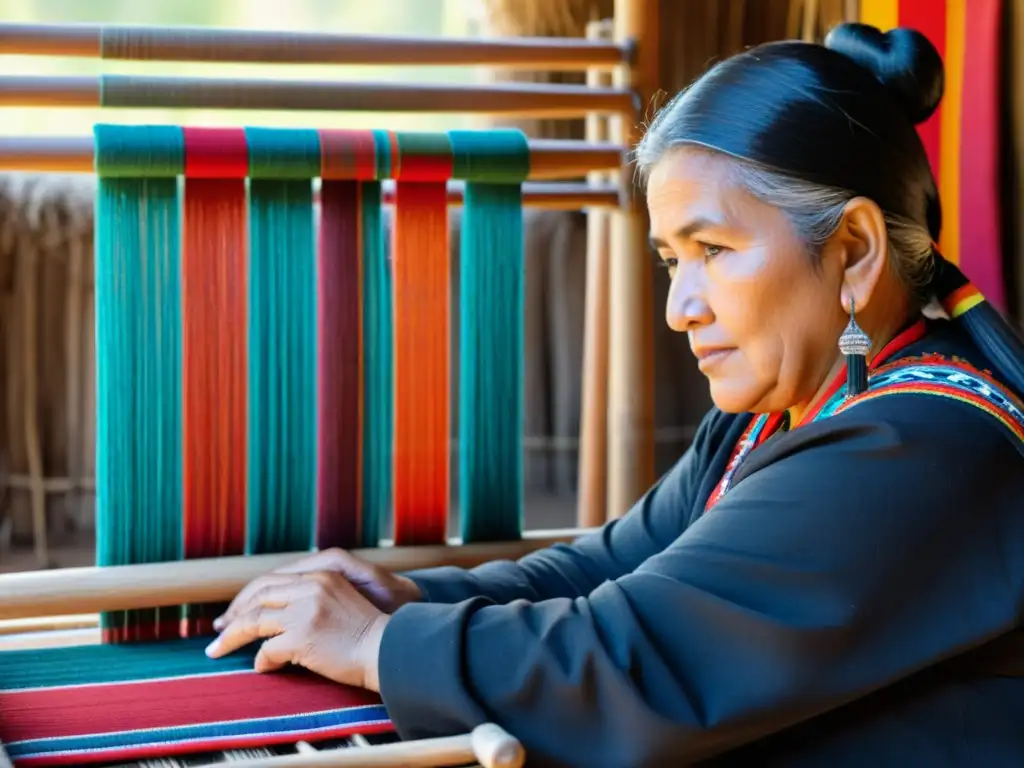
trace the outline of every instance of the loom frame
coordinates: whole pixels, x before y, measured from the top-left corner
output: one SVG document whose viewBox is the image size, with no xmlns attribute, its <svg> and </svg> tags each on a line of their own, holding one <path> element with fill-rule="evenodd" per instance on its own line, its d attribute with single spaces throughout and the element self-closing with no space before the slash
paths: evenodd
<svg viewBox="0 0 1024 768">
<path fill-rule="evenodd" d="M 524 188 L 524 204 L 565 210 L 584 208 L 588 215 L 588 267 L 578 529 L 529 532 L 519 542 L 462 545 L 457 539 L 442 547 L 383 547 L 358 553 L 392 570 L 451 564 L 467 566 L 521 554 L 572 538 L 626 512 L 654 481 L 653 336 L 649 321 L 652 297 L 643 199 L 634 186 L 628 150 L 636 141 L 657 76 L 657 0 L 616 0 L 612 19 L 589 25 L 586 41 L 567 38 L 488 40 L 243 32 L 228 30 L 146 29 L 149 49 L 110 46 L 104 40 L 109 29 L 92 25 L 0 24 L 0 43 L 8 53 L 35 56 L 254 63 L 414 64 L 419 66 L 482 65 L 506 69 L 586 70 L 586 87 L 490 85 L 468 87 L 314 83 L 251 81 L 143 77 L 107 79 L 124 88 L 118 103 L 106 106 L 300 109 L 344 109 L 378 112 L 465 112 L 505 116 L 586 117 L 587 135 L 585 142 L 531 141 L 536 166 Z M 0 649 L 72 645 L 99 641 L 93 613 L 108 610 L 230 598 L 253 577 L 305 553 L 218 558 L 197 569 L 194 562 L 28 572 L 0 576 Z M 91 138 L 0 138 L 0 171 L 93 172 Z M 102 106 L 100 77 L 0 77 L 0 107 L 56 106 L 74 108 Z M 369 756 L 359 764 L 323 752 L 313 758 L 243 761 L 241 765 L 386 765 Z M 33 478 L 33 515 L 40 559 L 46 561 L 44 478 Z M 138 98 L 145 88 L 163 90 L 162 102 Z M 459 185 L 449 185 L 449 200 L 461 201 Z M 586 182 L 545 183 L 586 176 Z M 115 31 L 141 33 L 140 28 L 118 27 Z M 183 86 L 182 98 L 171 92 Z"/>
</svg>

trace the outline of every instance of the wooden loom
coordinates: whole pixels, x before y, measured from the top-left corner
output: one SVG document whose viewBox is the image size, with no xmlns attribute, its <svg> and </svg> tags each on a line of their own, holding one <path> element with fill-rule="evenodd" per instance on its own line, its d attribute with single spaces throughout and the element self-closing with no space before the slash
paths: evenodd
<svg viewBox="0 0 1024 768">
<path fill-rule="evenodd" d="M 588 327 L 588 381 L 601 386 L 585 393 L 584 477 L 609 476 L 605 508 L 621 513 L 651 482 L 651 387 L 645 228 L 625 158 L 651 57 L 638 42 L 656 23 L 649 0 L 617 2 L 612 42 L 557 40 L 442 40 L 74 26 L 0 25 L 5 53 L 181 61 L 451 64 L 589 70 L 591 84 L 610 71 L 612 86 L 410 86 L 108 76 L 0 78 L 0 106 L 110 106 L 441 112 L 610 118 L 612 143 L 529 141 L 508 130 L 431 134 L 103 125 L 92 138 L 0 138 L 0 170 L 97 173 L 97 330 L 100 389 L 98 567 L 0 576 L 0 736 L 16 766 L 176 759 L 185 765 L 228 760 L 246 765 L 520 765 L 524 754 L 513 738 L 491 723 L 463 737 L 403 743 L 388 734 L 387 716 L 377 699 L 299 674 L 253 676 L 244 653 L 214 665 L 200 651 L 210 613 L 252 579 L 314 548 L 340 544 L 394 571 L 511 558 L 577 536 L 578 531 L 520 531 L 519 361 L 508 356 L 521 341 L 518 284 L 522 268 L 521 205 L 612 210 L 607 275 L 591 279 L 588 317 L 608 317 L 608 329 Z M 447 204 L 464 205 L 460 326 L 460 539 L 448 540 Z M 389 270 L 379 234 L 382 205 L 394 205 L 396 230 Z M 95 704 L 102 701 L 106 731 L 152 728 L 146 740 L 99 736 Z M 91 741 L 72 743 L 57 723 L 77 718 Z M 393 540 L 383 541 L 378 503 L 393 510 Z M 205 723 L 196 719 L 197 689 L 212 701 Z M 253 736 L 287 717 L 300 726 Z M 198 722 L 203 733 L 175 731 Z"/>
</svg>

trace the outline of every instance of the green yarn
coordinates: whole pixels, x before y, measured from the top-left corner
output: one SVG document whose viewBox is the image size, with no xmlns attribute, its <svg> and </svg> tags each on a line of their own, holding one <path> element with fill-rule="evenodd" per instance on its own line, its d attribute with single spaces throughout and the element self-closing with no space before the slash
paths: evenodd
<svg viewBox="0 0 1024 768">
<path fill-rule="evenodd" d="M 362 218 L 363 387 L 363 424 L 362 547 L 376 547 L 379 543 L 385 513 L 391 509 L 392 497 L 391 462 L 393 427 L 392 328 L 391 282 L 384 242 L 381 183 L 364 181 L 361 185 L 362 203 Z"/>
<path fill-rule="evenodd" d="M 173 177 L 175 158 L 183 157 L 180 132 L 98 126 L 95 133 L 99 180 L 96 200 L 95 273 L 97 376 L 97 566 L 104 566 L 176 560 L 182 558 L 182 409 L 181 372 L 182 356 L 180 260 L 180 203 L 177 179 Z M 100 618 L 103 628 L 124 627 L 161 621 L 177 622 L 177 609 L 107 613 Z M 131 169 L 143 178 L 120 178 Z M 141 160 L 147 155 L 154 159 L 152 167 Z"/>
<path fill-rule="evenodd" d="M 247 551 L 252 554 L 280 551 L 303 551 L 313 547 L 315 530 L 317 409 L 317 303 L 315 239 L 312 182 L 257 179 L 250 181 L 249 348 L 249 432 L 248 436 Z"/>
<path fill-rule="evenodd" d="M 249 178 L 254 179 L 269 179 L 278 180 L 295 179 L 310 180 L 319 176 L 321 171 L 321 152 L 319 136 L 317 130 L 298 129 L 255 128 L 245 128 L 249 159 Z"/>
<path fill-rule="evenodd" d="M 452 177 L 470 182 L 486 182 L 519 184 L 530 175 L 530 154 L 528 140 L 523 132 L 513 129 L 497 129 L 488 131 L 454 130 L 448 133 L 451 144 L 454 161 Z"/>
<path fill-rule="evenodd" d="M 523 527 L 523 341 L 525 278 L 521 181 L 529 174 L 529 147 L 525 136 L 517 131 L 474 132 L 453 130 L 450 134 L 455 161 L 455 176 L 468 179 L 464 194 L 460 263 L 459 498 L 462 538 L 466 543 L 520 538 Z"/>
</svg>

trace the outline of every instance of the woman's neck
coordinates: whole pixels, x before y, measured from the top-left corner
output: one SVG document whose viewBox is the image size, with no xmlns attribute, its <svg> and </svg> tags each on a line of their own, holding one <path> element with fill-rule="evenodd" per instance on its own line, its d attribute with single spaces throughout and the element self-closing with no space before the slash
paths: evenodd
<svg viewBox="0 0 1024 768">
<path fill-rule="evenodd" d="M 833 362 L 814 395 L 808 400 L 787 409 L 789 426 L 795 427 L 801 424 L 806 415 L 832 393 L 845 371 L 846 363 L 845 358 L 837 349 Z M 875 364 L 879 354 L 885 350 L 887 356 L 898 349 L 886 350 L 887 346 L 915 324 L 924 320 L 919 309 L 915 307 L 912 312 L 902 317 L 899 322 L 892 321 L 881 326 L 881 330 L 876 330 L 868 333 L 872 339 L 872 345 L 868 355 L 869 366 Z"/>
</svg>

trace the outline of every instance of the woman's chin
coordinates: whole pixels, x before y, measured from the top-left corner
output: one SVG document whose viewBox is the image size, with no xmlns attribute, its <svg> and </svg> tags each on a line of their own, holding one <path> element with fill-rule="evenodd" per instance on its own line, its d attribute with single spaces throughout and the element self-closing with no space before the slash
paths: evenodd
<svg viewBox="0 0 1024 768">
<path fill-rule="evenodd" d="M 753 411 L 763 398 L 763 393 L 749 381 L 742 381 L 736 378 L 712 377 L 709 381 L 711 398 L 716 408 L 726 413 L 745 413 Z"/>
</svg>

